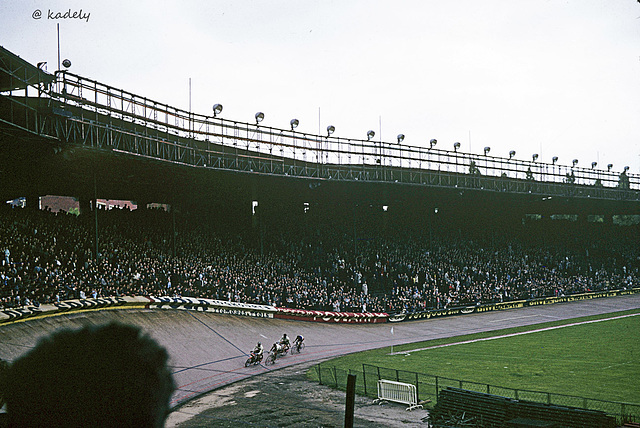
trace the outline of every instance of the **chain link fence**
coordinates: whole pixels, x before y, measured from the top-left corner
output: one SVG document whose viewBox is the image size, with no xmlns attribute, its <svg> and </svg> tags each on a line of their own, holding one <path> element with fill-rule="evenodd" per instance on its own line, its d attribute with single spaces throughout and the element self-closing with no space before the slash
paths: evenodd
<svg viewBox="0 0 640 428">
<path fill-rule="evenodd" d="M 377 398 L 377 381 L 383 379 L 407 383 L 415 385 L 419 401 L 428 407 L 436 404 L 439 391 L 451 387 L 463 389 L 495 395 L 524 401 L 528 401 L 553 405 L 602 411 L 621 422 L 640 421 L 640 405 L 636 404 L 602 400 L 547 392 L 524 390 L 456 379 L 402 370 L 386 368 L 367 364 L 363 364 L 361 371 L 352 369 L 347 370 L 326 364 L 315 365 L 315 372 L 319 383 L 346 391 L 347 375 L 352 374 L 356 375 L 356 394 Z"/>
</svg>

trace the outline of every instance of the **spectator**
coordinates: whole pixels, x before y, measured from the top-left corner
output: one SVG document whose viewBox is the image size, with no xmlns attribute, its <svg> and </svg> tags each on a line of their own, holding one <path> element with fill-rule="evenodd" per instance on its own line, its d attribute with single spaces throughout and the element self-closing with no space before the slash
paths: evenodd
<svg viewBox="0 0 640 428">
<path fill-rule="evenodd" d="M 64 330 L 40 341 L 36 347 L 11 365 L 7 374 L 6 393 L 9 426 L 17 428 L 26 427 L 84 427 L 88 426 L 151 427 L 162 427 L 168 414 L 170 397 L 174 389 L 173 379 L 167 367 L 168 356 L 165 350 L 149 337 L 142 334 L 139 328 L 114 323 L 100 327 L 86 327 L 77 331 Z"/>
<path fill-rule="evenodd" d="M 522 234 L 494 234 L 488 238 L 448 233 L 445 228 L 426 237 L 417 231 L 400 229 L 382 236 L 374 232 L 354 246 L 349 234 L 336 227 L 319 224 L 314 234 L 300 234 L 296 229 L 263 235 L 264 252 L 252 247 L 246 234 L 215 231 L 206 224 L 195 223 L 180 230 L 181 239 L 173 256 L 171 234 L 165 226 L 167 214 L 162 212 L 100 212 L 102 258 L 92 259 L 92 224 L 80 216 L 4 208 L 0 219 L 0 248 L 12 247 L 12 264 L 0 266 L 0 305 L 5 308 L 56 302 L 80 297 L 80 293 L 89 293 L 92 298 L 127 295 L 196 297 L 315 310 L 368 310 L 374 312 L 422 311 L 462 305 L 473 305 L 605 290 L 636 285 L 640 277 L 638 258 L 640 252 L 631 235 L 612 227 L 591 237 L 587 225 L 572 235 L 565 226 L 548 234 L 544 244 L 536 242 L 537 231 L 532 226 Z"/>
</svg>

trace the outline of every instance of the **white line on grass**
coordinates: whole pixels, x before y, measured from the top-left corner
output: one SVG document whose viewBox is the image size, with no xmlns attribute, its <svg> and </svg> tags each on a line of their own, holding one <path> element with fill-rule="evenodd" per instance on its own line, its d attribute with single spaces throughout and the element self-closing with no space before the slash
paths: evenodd
<svg viewBox="0 0 640 428">
<path fill-rule="evenodd" d="M 633 363 L 633 361 L 626 361 L 628 362 L 616 364 L 605 367 L 601 370 L 605 370 L 611 368 L 620 366 L 629 365 Z"/>
<path fill-rule="evenodd" d="M 465 341 L 438 345 L 422 348 L 390 353 L 389 355 L 400 355 L 415 352 L 451 346 L 456 345 L 473 343 L 516 336 L 540 332 L 558 329 L 568 327 L 613 320 L 636 316 L 640 316 L 640 313 L 635 313 L 633 314 L 623 315 L 615 317 L 593 320 L 567 324 L 520 332 L 484 338 L 473 339 Z"/>
</svg>

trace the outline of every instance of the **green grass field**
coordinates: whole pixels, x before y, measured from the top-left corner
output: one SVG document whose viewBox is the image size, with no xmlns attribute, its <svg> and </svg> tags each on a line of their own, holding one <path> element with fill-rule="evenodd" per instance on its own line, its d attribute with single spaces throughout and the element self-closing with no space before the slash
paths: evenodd
<svg viewBox="0 0 640 428">
<path fill-rule="evenodd" d="M 640 315 L 608 320 L 604 319 L 640 313 L 636 310 L 605 315 L 503 330 L 411 344 L 394 347 L 393 351 L 404 353 L 392 355 L 390 347 L 344 356 L 322 364 L 361 373 L 363 363 L 378 366 L 510 388 L 556 393 L 610 401 L 617 401 L 640 404 L 640 336 Z M 420 350 L 439 345 L 529 331 L 520 335 Z M 530 331 L 555 326 L 563 327 L 545 331 L 535 332 Z M 315 371 L 311 370 L 309 374 L 313 379 Z M 580 325 L 565 326 L 576 323 Z"/>
</svg>

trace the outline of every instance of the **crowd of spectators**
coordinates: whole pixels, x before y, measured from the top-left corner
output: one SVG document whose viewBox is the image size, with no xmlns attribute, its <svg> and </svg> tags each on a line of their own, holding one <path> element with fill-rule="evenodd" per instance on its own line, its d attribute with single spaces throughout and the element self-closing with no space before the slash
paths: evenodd
<svg viewBox="0 0 640 428">
<path fill-rule="evenodd" d="M 292 231 L 271 231 L 258 241 L 251 229 L 234 233 L 217 230 L 203 222 L 179 221 L 175 231 L 169 213 L 161 210 L 114 210 L 99 212 L 97 258 L 95 241 L 96 227 L 93 217 L 18 208 L 0 206 L 0 309 L 57 302 L 71 299 L 130 295 L 195 297 L 305 309 L 351 312 L 408 312 L 635 287 L 640 283 L 640 250 L 634 237 L 624 233 L 576 234 L 570 239 L 541 242 L 506 233 L 493 233 L 490 239 L 443 231 L 427 235 L 405 230 L 377 235 L 374 231 L 362 240 L 328 227 L 317 226 L 313 232 L 305 235 Z"/>
</svg>

